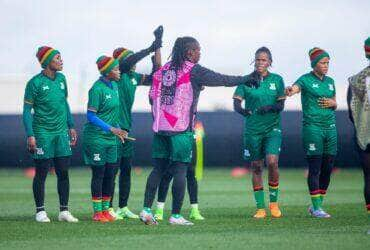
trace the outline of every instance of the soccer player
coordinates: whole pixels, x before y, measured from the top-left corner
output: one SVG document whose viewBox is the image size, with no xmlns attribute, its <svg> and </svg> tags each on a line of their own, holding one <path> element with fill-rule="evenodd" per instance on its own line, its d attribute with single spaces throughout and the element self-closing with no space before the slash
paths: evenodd
<svg viewBox="0 0 370 250">
<path fill-rule="evenodd" d="M 199 65 L 198 62 L 200 58 L 200 46 L 197 40 L 191 37 L 181 37 L 176 39 L 175 43 L 172 50 L 171 61 L 166 64 L 153 74 L 153 83 L 149 95 L 152 106 L 152 112 L 154 120 L 153 127 L 154 134 L 152 147 L 153 169 L 148 178 L 145 191 L 144 203 L 144 207 L 140 214 L 140 219 L 147 224 L 158 224 L 152 213 L 151 208 L 159 184 L 165 171 L 170 171 L 173 178 L 172 192 L 173 196 L 172 214 L 169 220 L 170 224 L 185 225 L 192 225 L 194 224 L 182 217 L 180 213 L 185 191 L 185 180 L 188 166 L 192 159 L 193 137 L 193 122 L 195 117 L 199 95 L 202 86 L 234 86 L 246 82 L 247 77 L 223 75 L 212 71 Z"/>
<path fill-rule="evenodd" d="M 94 212 L 93 221 L 97 221 L 104 222 L 113 221 L 116 219 L 108 212 L 113 185 L 114 174 L 118 164 L 118 159 L 117 136 L 120 140 L 120 143 L 125 143 L 124 139 L 128 133 L 119 128 L 119 110 L 120 108 L 119 95 L 116 81 L 120 80 L 120 73 L 118 65 L 118 61 L 113 58 L 105 56 L 102 56 L 97 59 L 97 66 L 102 76 L 93 84 L 89 91 L 87 110 L 87 118 L 88 122 L 84 125 L 83 134 L 83 151 L 85 164 L 90 165 L 92 170 L 91 189 L 93 208 Z"/>
<path fill-rule="evenodd" d="M 131 130 L 132 122 L 131 113 L 132 115 L 132 106 L 134 102 L 136 90 L 137 86 L 150 86 L 152 82 L 152 75 L 138 74 L 140 73 L 135 72 L 135 65 L 140 61 L 154 51 L 155 53 L 152 72 L 159 68 L 161 63 L 160 53 L 160 49 L 162 42 L 163 27 L 161 25 L 154 31 L 155 39 L 151 46 L 136 53 L 124 48 L 117 48 L 113 53 L 113 57 L 119 61 L 119 66 L 121 74 L 121 79 L 117 82 L 121 106 L 120 111 L 120 128 L 128 132 Z M 120 171 L 119 180 L 119 207 L 115 213 L 113 209 L 113 201 L 114 187 L 113 189 L 110 212 L 117 219 L 130 218 L 137 219 L 139 216 L 130 211 L 127 206 L 131 185 L 131 176 L 132 158 L 134 150 L 133 143 L 134 142 L 126 140 L 124 144 L 119 144 L 119 155 L 120 163 L 119 167 Z"/>
<path fill-rule="evenodd" d="M 283 216 L 278 206 L 279 180 L 278 163 L 282 139 L 280 112 L 284 109 L 284 99 L 280 100 L 284 95 L 284 84 L 283 79 L 280 75 L 272 73 L 268 70 L 272 63 L 272 56 L 270 50 L 265 47 L 261 47 L 255 53 L 255 70 L 250 76 L 249 81 L 254 82 L 250 88 L 245 85 L 239 85 L 236 90 L 233 97 L 234 101 L 234 110 L 245 117 L 244 142 L 244 159 L 251 163 L 252 173 L 252 181 L 257 210 L 253 218 L 265 218 L 266 216 L 262 174 L 265 161 L 268 168 L 269 196 L 270 200 L 269 208 L 272 217 L 277 218 Z M 245 103 L 245 109 L 241 105 L 243 100 Z"/>
<path fill-rule="evenodd" d="M 50 222 L 44 207 L 45 182 L 50 164 L 54 165 L 57 178 L 57 188 L 59 197 L 60 211 L 58 218 L 59 221 L 78 222 L 78 219 L 73 216 L 68 210 L 69 190 L 69 181 L 68 168 L 70 164 L 70 156 L 72 155 L 71 146 L 75 145 L 77 141 L 77 135 L 67 99 L 68 93 L 66 79 L 64 75 L 60 72 L 63 68 L 63 62 L 59 51 L 47 46 L 43 46 L 38 49 L 36 56 L 42 66 L 42 71 L 31 79 L 26 86 L 24 98 L 23 115 L 23 121 L 27 136 L 27 146 L 33 157 L 35 164 L 36 173 L 33 180 L 33 191 L 36 208 L 36 214 L 35 218 L 37 222 Z M 30 113 L 33 108 L 34 114 Z"/>
<path fill-rule="evenodd" d="M 293 85 L 286 88 L 286 95 L 291 96 L 301 92 L 301 98 L 303 114 L 303 142 L 309 169 L 308 174 L 308 186 L 311 197 L 312 204 L 309 208 L 309 212 L 313 217 L 324 218 L 330 218 L 329 214 L 323 210 L 322 204 L 330 182 L 330 178 L 337 151 L 337 136 L 335 110 L 337 106 L 335 85 L 333 79 L 326 75 L 328 71 L 330 58 L 328 52 L 316 47 L 309 51 L 309 56 L 313 70 L 309 73 L 302 75 Z"/>
<path fill-rule="evenodd" d="M 367 212 L 370 220 L 370 109 L 369 111 L 370 96 L 370 37 L 365 40 L 364 47 L 365 55 L 368 60 L 369 65 L 357 74 L 349 78 L 349 85 L 347 95 L 347 101 L 349 113 L 349 117 L 355 128 L 356 143 L 360 158 L 364 174 L 364 194 Z M 370 234 L 370 229 L 367 233 Z"/>
<path fill-rule="evenodd" d="M 195 220 L 202 220 L 206 219 L 201 215 L 199 208 L 198 201 L 198 184 L 197 180 L 195 176 L 195 164 L 189 164 L 186 175 L 187 186 L 187 190 L 189 195 L 190 205 L 191 206 L 189 218 Z M 163 221 L 164 208 L 165 202 L 167 195 L 169 187 L 171 181 L 173 176 L 172 176 L 170 171 L 167 171 L 163 176 L 158 189 L 157 207 L 154 215 L 156 220 Z M 195 143 L 195 134 L 194 136 L 194 145 Z"/>
</svg>

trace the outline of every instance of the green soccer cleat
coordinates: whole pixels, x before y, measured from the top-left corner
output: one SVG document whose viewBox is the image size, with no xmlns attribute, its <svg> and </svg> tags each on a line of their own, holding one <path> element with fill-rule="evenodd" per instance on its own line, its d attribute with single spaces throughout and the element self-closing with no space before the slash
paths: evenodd
<svg viewBox="0 0 370 250">
<path fill-rule="evenodd" d="M 206 219 L 200 214 L 200 212 L 198 208 L 191 208 L 189 218 L 193 220 L 202 220 Z"/>
<path fill-rule="evenodd" d="M 155 212 L 154 216 L 157 221 L 162 221 L 163 219 L 164 209 L 157 208 Z"/>
<path fill-rule="evenodd" d="M 135 214 L 128 209 L 128 207 L 123 207 L 125 208 L 121 208 L 117 209 L 116 214 L 116 218 L 117 220 L 121 220 L 125 218 L 132 219 L 139 219 L 139 216 Z"/>
</svg>

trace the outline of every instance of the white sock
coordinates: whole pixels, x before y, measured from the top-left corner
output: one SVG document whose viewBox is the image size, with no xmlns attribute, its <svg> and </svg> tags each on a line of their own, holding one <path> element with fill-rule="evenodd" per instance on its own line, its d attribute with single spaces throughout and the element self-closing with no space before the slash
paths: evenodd
<svg viewBox="0 0 370 250">
<path fill-rule="evenodd" d="M 164 207 L 165 203 L 163 202 L 157 202 L 157 208 L 160 209 L 164 209 Z"/>
<path fill-rule="evenodd" d="M 191 208 L 196 209 L 198 209 L 198 204 L 197 203 L 195 204 L 191 204 Z"/>
</svg>

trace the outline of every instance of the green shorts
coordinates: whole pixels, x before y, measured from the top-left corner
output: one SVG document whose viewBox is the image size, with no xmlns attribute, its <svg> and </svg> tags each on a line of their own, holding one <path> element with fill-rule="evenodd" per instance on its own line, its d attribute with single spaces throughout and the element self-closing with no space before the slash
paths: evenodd
<svg viewBox="0 0 370 250">
<path fill-rule="evenodd" d="M 118 157 L 119 159 L 123 157 L 128 158 L 129 158 L 133 157 L 134 149 L 134 143 L 132 141 L 126 140 L 125 139 L 125 143 L 122 144 L 120 140 L 118 143 Z"/>
<path fill-rule="evenodd" d="M 93 143 L 84 143 L 83 146 L 83 151 L 84 161 L 86 165 L 90 165 L 99 166 L 105 165 L 107 163 L 117 163 L 118 161 L 118 149 L 116 144 L 112 145 L 108 144 L 105 145 Z"/>
<path fill-rule="evenodd" d="M 36 144 L 36 150 L 32 157 L 35 159 L 48 159 L 52 158 L 70 156 L 72 155 L 72 151 L 70 145 L 70 138 L 68 133 L 67 131 L 64 133 L 58 134 L 52 135 L 54 134 L 35 134 Z"/>
<path fill-rule="evenodd" d="M 282 136 L 281 129 L 277 128 L 273 128 L 270 132 L 262 134 L 252 134 L 244 133 L 244 159 L 247 161 L 255 161 L 264 159 L 266 155 L 272 154 L 273 155 L 279 155 L 281 150 Z"/>
<path fill-rule="evenodd" d="M 328 154 L 329 155 L 337 155 L 337 131 L 334 123 L 332 128 L 324 128 L 314 125 L 309 125 L 305 124 L 302 129 L 304 149 L 307 156 Z"/>
<path fill-rule="evenodd" d="M 193 132 L 185 132 L 178 134 L 169 136 L 165 135 L 154 134 L 152 146 L 152 158 L 166 158 L 172 161 L 182 162 L 187 163 L 191 163 L 192 159 L 193 145 L 194 141 L 194 137 Z"/>
</svg>

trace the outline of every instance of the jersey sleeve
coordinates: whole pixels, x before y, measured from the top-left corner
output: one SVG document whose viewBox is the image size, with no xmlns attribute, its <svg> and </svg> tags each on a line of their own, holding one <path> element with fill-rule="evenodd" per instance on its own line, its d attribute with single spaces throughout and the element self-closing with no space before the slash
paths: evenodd
<svg viewBox="0 0 370 250">
<path fill-rule="evenodd" d="M 285 85 L 284 81 L 282 77 L 279 77 L 277 92 L 277 96 L 280 97 L 285 95 Z"/>
<path fill-rule="evenodd" d="M 36 89 L 35 84 L 33 80 L 30 80 L 27 84 L 25 90 L 24 99 L 24 103 L 26 103 L 32 105 L 34 104 L 34 101 L 36 97 L 37 92 Z"/>
<path fill-rule="evenodd" d="M 65 97 L 68 98 L 68 90 L 67 81 L 64 75 L 62 75 L 63 82 L 65 89 Z"/>
<path fill-rule="evenodd" d="M 296 85 L 302 90 L 300 91 L 304 90 L 305 86 L 305 82 L 303 76 L 299 77 L 295 82 L 294 85 Z"/>
<path fill-rule="evenodd" d="M 236 89 L 233 96 L 234 99 L 244 100 L 245 98 L 244 86 L 243 85 L 239 85 Z"/>
<path fill-rule="evenodd" d="M 89 90 L 88 103 L 87 109 L 91 111 L 96 112 L 99 110 L 100 100 L 100 93 L 99 89 L 93 87 Z"/>
</svg>

